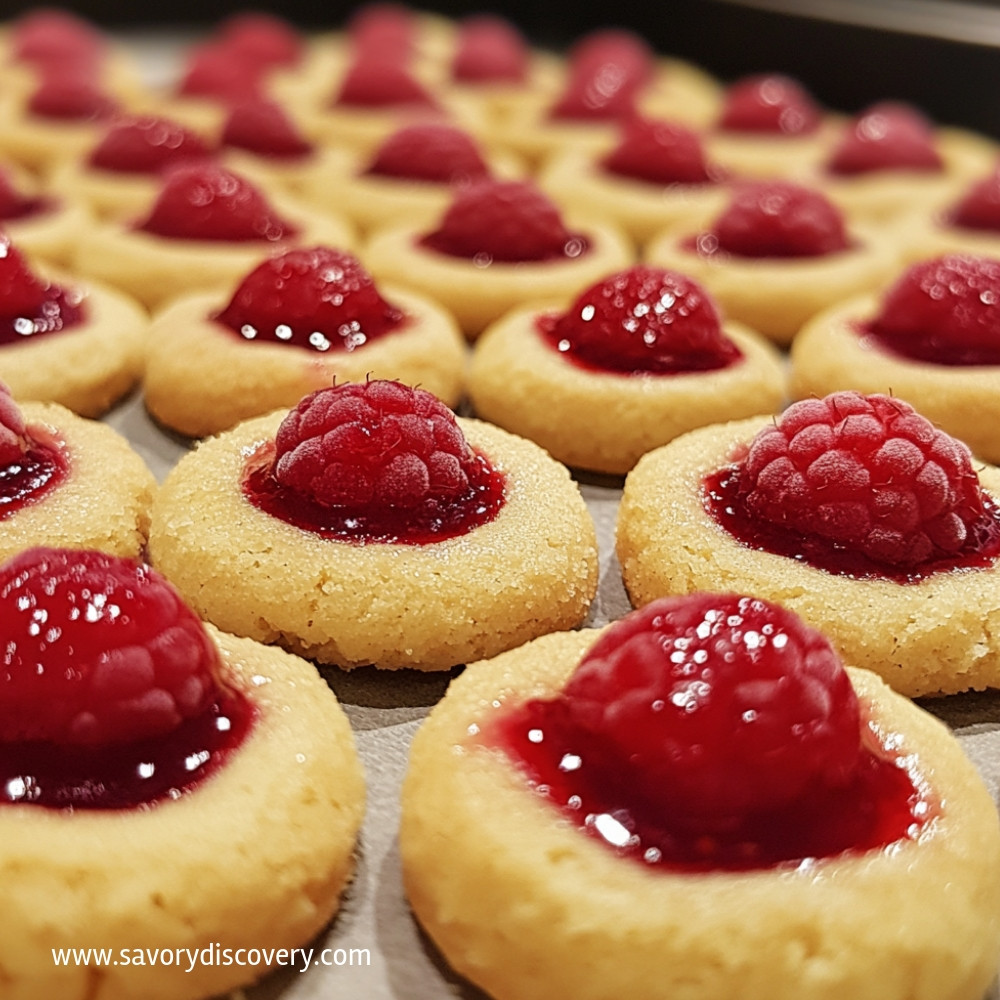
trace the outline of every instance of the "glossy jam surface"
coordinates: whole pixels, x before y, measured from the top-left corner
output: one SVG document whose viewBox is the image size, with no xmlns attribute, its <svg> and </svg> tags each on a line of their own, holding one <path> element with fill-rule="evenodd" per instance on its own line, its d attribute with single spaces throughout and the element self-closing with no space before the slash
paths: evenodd
<svg viewBox="0 0 1000 1000">
<path fill-rule="evenodd" d="M 250 702 L 240 695 L 226 693 L 201 714 L 185 721 L 167 736 L 104 747 L 68 747 L 42 741 L 0 743 L 0 804 L 28 804 L 55 809 L 132 809 L 179 797 L 219 771 L 251 732 L 256 714 Z"/>
<path fill-rule="evenodd" d="M 496 518 L 506 499 L 506 476 L 469 445 L 453 413 L 430 392 L 389 380 L 334 385 L 306 396 L 282 421 L 273 443 L 264 443 L 244 466 L 243 495 L 258 509 L 323 537 L 360 542 L 395 542 L 418 545 L 462 535 Z"/>
<path fill-rule="evenodd" d="M 229 304 L 213 319 L 245 341 L 256 343 L 280 343 L 319 352 L 352 351 L 403 327 L 407 321 L 404 313 L 381 296 L 372 277 L 352 254 L 324 247 L 294 249 L 267 259 L 256 267 L 238 286 Z"/>
<path fill-rule="evenodd" d="M 532 183 L 518 181 L 481 181 L 460 189 L 435 230 L 419 238 L 418 245 L 442 254 L 468 259 L 481 268 L 494 263 L 549 262 L 580 257 L 589 250 L 589 242 L 586 236 L 568 230 L 556 205 Z"/>
<path fill-rule="evenodd" d="M 995 564 L 1000 552 L 1000 510 L 991 499 L 985 503 L 986 517 L 982 522 L 979 536 L 959 555 L 934 559 L 917 566 L 893 567 L 846 546 L 834 543 L 823 537 L 799 532 L 777 523 L 762 521 L 749 513 L 743 500 L 739 465 L 732 465 L 720 469 L 706 477 L 703 484 L 703 500 L 706 510 L 733 537 L 746 547 L 778 554 L 835 575 L 859 579 L 886 579 L 902 584 L 917 583 L 936 573 L 989 568 Z"/>
<path fill-rule="evenodd" d="M 753 75 L 737 81 L 728 88 L 724 97 L 723 110 L 717 126 L 724 131 L 773 134 L 779 136 L 796 136 L 813 134 L 821 123 L 821 112 L 809 93 L 794 79 L 778 74 Z"/>
<path fill-rule="evenodd" d="M 32 272 L 20 251 L 5 236 L 0 236 L 0 346 L 24 342 L 35 337 L 77 327 L 86 320 L 85 296 L 80 290 L 67 288 L 44 281 Z"/>
<path fill-rule="evenodd" d="M 879 849 L 916 835 L 934 808 L 918 776 L 879 740 L 876 727 L 868 724 L 847 675 L 827 640 L 787 611 L 762 600 L 735 595 L 698 594 L 655 601 L 609 627 L 585 655 L 559 694 L 501 708 L 473 739 L 506 753 L 535 789 L 581 829 L 621 855 L 666 870 L 751 870 Z"/>
<path fill-rule="evenodd" d="M 323 538 L 359 543 L 392 543 L 410 545 L 426 545 L 463 535 L 495 519 L 505 502 L 506 477 L 492 468 L 485 456 L 477 456 L 469 487 L 463 495 L 452 498 L 445 504 L 430 502 L 415 508 L 375 505 L 368 507 L 320 504 L 296 490 L 280 484 L 273 475 L 274 447 L 265 445 L 247 460 L 242 485 L 243 495 L 256 508 L 287 523 Z"/>
<path fill-rule="evenodd" d="M 59 440 L 37 428 L 28 433 L 28 448 L 17 458 L 6 464 L 0 465 L 0 521 L 43 499 L 62 483 L 69 474 L 70 464 L 65 448 Z"/>
<path fill-rule="evenodd" d="M 885 295 L 878 315 L 858 330 L 862 337 L 869 338 L 886 351 L 907 359 L 952 367 L 1000 365 L 1000 261 L 980 256 L 955 254 L 931 259 L 911 266 Z"/>
<path fill-rule="evenodd" d="M 674 271 L 646 266 L 637 266 L 614 275 L 584 291 L 564 314 L 544 313 L 536 321 L 536 327 L 548 345 L 574 363 L 589 370 L 635 375 L 647 374 L 668 375 L 724 369 L 742 358 L 742 353 L 722 331 L 720 314 L 707 292 L 694 281 Z"/>
<path fill-rule="evenodd" d="M 822 192 L 790 182 L 779 180 L 740 184 L 729 205 L 713 223 L 709 232 L 700 235 L 688 244 L 700 254 L 708 257 L 724 254 L 751 259 L 820 257 L 849 249 L 851 245 L 842 213 Z"/>
</svg>

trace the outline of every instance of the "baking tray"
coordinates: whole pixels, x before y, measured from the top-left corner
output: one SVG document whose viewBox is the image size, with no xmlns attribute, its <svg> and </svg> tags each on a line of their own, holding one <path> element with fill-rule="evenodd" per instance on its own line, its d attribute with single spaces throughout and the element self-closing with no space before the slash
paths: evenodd
<svg viewBox="0 0 1000 1000">
<path fill-rule="evenodd" d="M 371 964 L 312 968 L 304 972 L 280 970 L 241 994 L 248 1000 L 482 1000 L 486 995 L 452 973 L 411 916 L 403 891 L 397 837 L 400 789 L 412 737 L 431 707 L 443 696 L 453 673 L 427 674 L 415 671 L 378 671 L 371 667 L 344 672 L 331 667 L 320 670 L 342 703 L 355 734 L 368 785 L 368 807 L 357 850 L 357 870 L 335 922 L 313 943 L 316 949 L 368 950 Z M 923 700 L 922 705 L 950 725 L 984 778 L 995 801 L 1000 787 L 1000 691 Z M 600 548 L 599 588 L 586 625 L 599 626 L 623 616 L 630 608 L 614 552 L 614 523 L 621 492 L 620 479 L 580 476 L 577 481 L 596 525 Z M 148 416 L 138 394 L 114 410 L 105 420 L 126 436 L 161 481 L 190 444 L 160 430 Z M 985 1000 L 1000 1000 L 996 983 Z"/>
</svg>

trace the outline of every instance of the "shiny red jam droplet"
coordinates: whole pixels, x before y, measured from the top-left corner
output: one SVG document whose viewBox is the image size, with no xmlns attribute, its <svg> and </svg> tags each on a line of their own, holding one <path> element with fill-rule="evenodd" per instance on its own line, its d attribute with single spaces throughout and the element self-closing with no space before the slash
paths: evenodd
<svg viewBox="0 0 1000 1000">
<path fill-rule="evenodd" d="M 720 178 L 720 172 L 709 168 L 701 140 L 697 133 L 685 126 L 665 121 L 633 116 L 623 126 L 619 144 L 600 160 L 600 166 L 610 173 L 658 185 L 697 185 L 717 182 Z"/>
<path fill-rule="evenodd" d="M 785 136 L 807 135 L 816 131 L 821 123 L 821 111 L 805 88 L 794 79 L 778 74 L 749 76 L 736 82 L 727 89 L 718 125 L 721 130 L 754 133 L 768 133 Z"/>
<path fill-rule="evenodd" d="M 466 258 L 482 265 L 497 262 L 551 261 L 582 256 L 590 248 L 586 237 L 569 231 L 563 222 L 560 211 L 550 199 L 531 183 L 514 181 L 482 181 L 459 190 L 435 230 L 420 238 L 420 245 L 445 255 Z"/>
<path fill-rule="evenodd" d="M 827 165 L 828 170 L 833 174 L 850 175 L 885 170 L 910 170 L 928 172 L 940 172 L 944 167 L 944 161 L 937 149 L 932 125 L 919 111 L 906 105 L 893 102 L 884 102 L 874 106 L 856 118 L 833 153 Z"/>
<path fill-rule="evenodd" d="M 967 447 L 936 428 L 901 399 L 845 391 L 791 405 L 775 424 L 756 434 L 744 459 L 709 475 L 702 486 L 705 509 L 734 537 L 747 546 L 785 555 L 834 574 L 909 583 L 958 568 L 980 568 L 994 565 L 1000 550 L 1000 510 L 980 487 Z"/>
<path fill-rule="evenodd" d="M 384 542 L 418 545 L 459 536 L 494 519 L 504 504 L 506 477 L 469 446 L 451 411 L 430 393 L 394 382 L 376 380 L 365 383 L 339 385 L 310 394 L 284 419 L 275 440 L 250 457 L 244 470 L 243 493 L 249 502 L 269 514 L 324 537 L 361 543 Z"/>
<path fill-rule="evenodd" d="M 456 50 L 452 63 L 452 76 L 455 81 L 468 84 L 521 83 L 526 80 L 529 65 L 528 48 L 521 34 L 511 22 L 499 16 L 483 14 L 466 17 L 460 22 Z"/>
<path fill-rule="evenodd" d="M 37 428 L 29 432 L 26 449 L 14 458 L 7 454 L 8 462 L 0 458 L 0 522 L 45 498 L 67 479 L 70 466 L 68 455 L 62 442 Z"/>
<path fill-rule="evenodd" d="M 26 195 L 18 189 L 9 173 L 4 169 L 0 167 L 0 220 L 12 220 L 26 218 L 46 211 L 55 205 L 51 199 L 36 196 Z"/>
<path fill-rule="evenodd" d="M 789 182 L 766 181 L 740 185 L 728 207 L 714 222 L 710 232 L 697 238 L 696 245 L 699 252 L 708 256 L 720 252 L 748 258 L 786 258 L 817 257 L 846 250 L 851 245 L 841 211 L 821 192 Z"/>
<path fill-rule="evenodd" d="M 561 694 L 551 699 L 529 701 L 504 710 L 485 727 L 479 741 L 504 750 L 540 792 L 586 832 L 626 857 L 669 870 L 749 870 L 881 848 L 914 835 L 933 808 L 897 757 L 880 745 L 864 720 L 850 681 L 827 640 L 786 610 L 759 599 L 729 595 L 701 594 L 658 600 L 609 627 L 582 660 Z"/>
<path fill-rule="evenodd" d="M 312 154 L 314 148 L 278 102 L 262 99 L 238 102 L 230 111 L 223 128 L 222 145 L 246 150 L 259 156 L 280 159 L 293 159 L 307 157 Z"/>
<path fill-rule="evenodd" d="M 467 133 L 453 126 L 436 123 L 425 123 L 403 127 L 389 136 L 377 150 L 364 174 L 439 184 L 457 184 L 489 177 L 489 169 L 477 145 Z"/>
<path fill-rule="evenodd" d="M 219 681 L 219 653 L 196 615 L 155 571 L 125 559 L 93 551 L 39 548 L 20 553 L 0 568 L 0 748 L 0 801 L 57 807 L 120 808 L 176 796 L 215 770 L 249 730 L 254 711 L 242 694 L 226 689 Z"/>
<path fill-rule="evenodd" d="M 6 237 L 0 236 L 0 346 L 24 342 L 34 337 L 73 328 L 84 321 L 83 293 L 46 282 L 34 274 L 21 254 Z"/>
<path fill-rule="evenodd" d="M 652 374 L 667 375 L 723 369 L 743 357 L 736 345 L 723 334 L 719 312 L 707 292 L 694 281 L 674 271 L 648 266 L 637 266 L 607 278 L 584 291 L 564 314 L 544 314 L 536 321 L 540 334 L 552 348 L 585 368 L 628 374 Z"/>
<path fill-rule="evenodd" d="M 207 158 L 211 154 L 206 142 L 185 126 L 166 118 L 152 115 L 124 117 L 114 122 L 88 156 L 88 165 L 107 171 L 138 174 L 155 174 L 169 166 L 187 161 Z"/>
<path fill-rule="evenodd" d="M 184 164 L 174 168 L 168 173 L 148 218 L 138 225 L 137 229 L 167 238 L 198 240 L 242 242 L 259 240 L 273 243 L 295 237 L 297 229 L 278 216 L 257 187 L 242 177 L 219 166 L 208 164 Z"/>
<path fill-rule="evenodd" d="M 282 343 L 319 352 L 355 350 L 404 326 L 407 319 L 403 312 L 382 298 L 372 277 L 351 253 L 324 247 L 292 249 L 262 262 L 241 282 L 229 304 L 214 319 L 249 342 Z"/>
<path fill-rule="evenodd" d="M 949 255 L 912 265 L 886 294 L 879 314 L 860 331 L 888 352 L 910 359 L 949 366 L 1000 365 L 1000 260 L 972 255 Z"/>
</svg>

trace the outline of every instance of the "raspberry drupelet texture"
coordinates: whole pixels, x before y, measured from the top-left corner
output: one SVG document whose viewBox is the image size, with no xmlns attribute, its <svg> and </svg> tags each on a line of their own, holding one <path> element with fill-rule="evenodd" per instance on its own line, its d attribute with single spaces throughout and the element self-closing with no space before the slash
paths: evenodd
<svg viewBox="0 0 1000 1000">
<path fill-rule="evenodd" d="M 489 169 L 477 145 L 467 133 L 453 126 L 440 123 L 422 123 L 404 127 L 390 135 L 379 147 L 365 173 L 382 176 L 447 184 L 483 179 L 489 177 Z"/>
<path fill-rule="evenodd" d="M 20 460 L 28 449 L 29 445 L 27 429 L 20 409 L 13 399 L 9 387 L 0 380 L 0 469 Z"/>
<path fill-rule="evenodd" d="M 421 238 L 421 244 L 440 253 L 480 261 L 517 262 L 540 261 L 564 257 L 575 257 L 586 251 L 587 240 L 567 230 L 557 206 L 531 182 L 484 180 L 460 189 L 435 230 Z"/>
<path fill-rule="evenodd" d="M 344 384 L 310 394 L 282 422 L 276 438 L 274 474 L 275 480 L 322 505 L 356 508 L 373 507 L 414 509 L 429 502 L 445 503 L 469 494 L 480 461 L 467 443 L 450 410 L 430 393 L 392 381 L 375 380 L 366 383 Z"/>
<path fill-rule="evenodd" d="M 0 742 L 40 741 L 67 746 L 100 746 L 159 736 L 207 710 L 219 693 L 217 652 L 199 619 L 160 575 L 146 566 L 98 552 L 42 548 L 25 551 L 0 567 L 0 602 L 5 610 L 0 620 Z"/>
<path fill-rule="evenodd" d="M 821 111 L 807 90 L 795 79 L 779 74 L 762 74 L 747 77 L 735 82 L 727 89 L 718 125 L 720 129 L 737 132 L 764 133 L 792 136 L 809 134 L 816 131 L 821 121 Z"/>
<path fill-rule="evenodd" d="M 139 224 L 138 229 L 168 238 L 225 241 L 243 241 L 258 240 L 274 242 L 294 235 L 295 229 L 276 214 L 261 191 L 252 183 L 235 173 L 212 162 L 176 165 L 166 175 L 160 192 L 147 219 Z"/>
<path fill-rule="evenodd" d="M 353 254 L 329 247 L 294 248 L 266 259 L 243 279 L 228 305 L 216 317 L 217 321 L 252 342 L 284 343 L 321 352 L 342 350 L 351 351 L 400 327 L 405 321 L 404 313 L 381 296 L 372 277 Z"/>
<path fill-rule="evenodd" d="M 739 185 L 727 209 L 713 222 L 709 242 L 702 236 L 698 245 L 747 258 L 815 257 L 846 250 L 850 243 L 841 211 L 820 191 L 791 182 L 781 181 L 763 181 Z"/>
<path fill-rule="evenodd" d="M 931 123 L 917 109 L 905 104 L 887 101 L 876 104 L 855 118 L 828 161 L 828 170 L 835 174 L 850 175 L 882 170 L 900 169 L 926 171 L 940 171 L 945 164 L 935 145 L 935 137 Z"/>
<path fill-rule="evenodd" d="M 639 265 L 613 275 L 585 290 L 564 314 L 540 316 L 538 327 L 555 349 L 579 362 L 622 373 L 672 373 L 720 369 L 742 357 L 736 345 L 723 334 L 720 314 L 712 298 L 697 282 L 675 271 L 651 266 Z"/>
<path fill-rule="evenodd" d="M 700 137 L 695 131 L 679 124 L 635 115 L 622 124 L 620 141 L 616 147 L 601 160 L 601 166 L 611 173 L 656 184 L 704 184 L 719 180 L 722 172 L 709 166 Z"/>
<path fill-rule="evenodd" d="M 598 754 L 615 760 L 641 799 L 666 805 L 685 824 L 701 831 L 722 830 L 738 824 L 747 813 L 783 807 L 817 786 L 831 788 L 845 784 L 857 765 L 861 746 L 859 706 L 849 679 L 828 641 L 789 611 L 763 600 L 737 595 L 701 594 L 658 600 L 613 625 L 586 654 L 563 692 L 572 725 L 589 739 Z"/>
<path fill-rule="evenodd" d="M 894 352 L 919 360 L 951 365 L 1000 364 L 1000 264 L 1000 260 L 980 256 L 952 254 L 919 262 L 908 269 L 885 295 L 879 314 L 868 324 L 868 331 Z"/>
<path fill-rule="evenodd" d="M 936 428 L 904 401 L 887 396 L 841 391 L 823 398 L 799 401 L 785 411 L 775 425 L 762 430 L 752 441 L 740 469 L 740 496 L 750 516 L 807 536 L 825 539 L 830 545 L 859 552 L 883 566 L 908 567 L 956 556 L 981 541 L 982 532 L 996 529 L 966 446 Z"/>
<path fill-rule="evenodd" d="M 110 125 L 106 133 L 90 153 L 87 161 L 91 166 L 106 170 L 127 173 L 154 174 L 171 165 L 190 160 L 204 159 L 211 155 L 208 145 L 203 139 L 186 127 L 165 117 L 152 115 L 122 117 Z"/>
</svg>

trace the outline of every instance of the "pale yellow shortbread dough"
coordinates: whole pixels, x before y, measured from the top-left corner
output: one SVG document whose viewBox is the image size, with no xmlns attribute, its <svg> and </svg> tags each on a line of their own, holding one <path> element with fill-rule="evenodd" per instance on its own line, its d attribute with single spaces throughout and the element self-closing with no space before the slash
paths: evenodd
<svg viewBox="0 0 1000 1000">
<path fill-rule="evenodd" d="M 1000 687 L 1000 605 L 997 601 L 998 572 L 996 567 L 935 573 L 919 582 L 904 584 L 882 579 L 859 579 L 828 573 L 790 558 L 742 545 L 707 512 L 703 504 L 703 477 L 732 463 L 737 449 L 749 443 L 757 432 L 774 421 L 773 417 L 765 416 L 697 429 L 644 456 L 627 477 L 617 520 L 616 546 L 625 585 L 635 607 L 661 596 L 702 591 L 731 591 L 765 598 L 790 608 L 829 638 L 846 662 L 872 670 L 899 692 L 912 697 Z M 990 466 L 979 468 L 980 483 L 995 502 L 1000 498 L 1000 470 Z"/>
<path fill-rule="evenodd" d="M 474 347 L 468 378 L 469 397 L 478 415 L 540 444 L 556 459 L 571 466 L 612 474 L 625 474 L 644 453 L 698 426 L 779 409 L 785 400 L 784 366 L 775 347 L 741 324 L 727 323 L 723 332 L 743 351 L 743 358 L 732 365 L 716 371 L 668 375 L 629 375 L 587 370 L 552 349 L 535 328 L 537 317 L 554 309 L 537 306 L 516 310 L 488 328 Z"/>
<path fill-rule="evenodd" d="M 649 869 L 582 832 L 531 787 L 504 753 L 476 745 L 476 731 L 509 706 L 558 694 L 597 632 L 550 635 L 487 662 L 473 665 L 455 680 L 415 737 L 403 790 L 400 843 L 406 892 L 421 923 L 453 968 L 499 1000 L 800 1000 L 980 1000 L 995 973 L 1000 942 L 1000 834 L 994 802 L 948 729 L 865 671 L 851 670 L 852 681 L 881 738 L 912 759 L 916 771 L 942 806 L 918 836 L 877 851 L 843 855 L 762 871 L 682 873 Z"/>
<path fill-rule="evenodd" d="M 905 400 L 943 430 L 965 442 L 979 459 L 996 464 L 1000 458 L 1000 365 L 953 366 L 913 360 L 883 350 L 873 338 L 865 335 L 862 327 L 880 313 L 881 303 L 877 295 L 854 298 L 820 314 L 804 326 L 791 348 L 791 389 L 793 398 L 821 397 L 838 390 L 854 389 L 866 394 L 883 393 Z"/>
<path fill-rule="evenodd" d="M 426 389 L 454 408 L 463 393 L 467 345 L 453 317 L 433 301 L 403 289 L 388 287 L 380 289 L 385 299 L 408 315 L 406 325 L 353 351 L 333 350 L 325 353 L 278 343 L 252 343 L 210 319 L 228 304 L 228 298 L 211 292 L 179 298 L 157 315 L 151 328 L 143 387 L 146 406 L 157 421 L 183 434 L 198 437 L 225 431 L 245 419 L 296 405 L 305 394 L 335 383 L 363 381 L 369 378 L 389 378 Z"/>
<path fill-rule="evenodd" d="M 355 843 L 364 808 L 364 781 L 348 720 L 332 692 L 310 664 L 275 649 L 209 629 L 222 654 L 225 678 L 249 697 L 260 713 L 247 739 L 217 772 L 189 792 L 146 808 L 105 811 L 58 811 L 18 805 L 0 806 L 0 976 L 5 1000 L 197 1000 L 248 984 L 268 971 L 263 967 L 198 963 L 188 972 L 189 960 L 151 965 L 56 966 L 51 949 L 71 948 L 141 949 L 221 949 L 310 947 L 310 941 L 330 921 L 353 869 Z"/>
<path fill-rule="evenodd" d="M 35 428 L 38 437 L 60 442 L 68 462 L 67 477 L 39 499 L 0 520 L 0 561 L 34 546 L 90 548 L 129 558 L 141 557 L 148 533 L 150 510 L 156 486 L 154 476 L 128 442 L 110 426 L 81 418 L 56 404 L 24 403 L 19 406 L 30 431 Z"/>
<path fill-rule="evenodd" d="M 204 443 L 180 461 L 163 484 L 153 510 L 150 544 L 151 559 L 202 616 L 228 631 L 279 644 L 312 659 L 349 668 L 372 663 L 384 668 L 445 669 L 510 648 L 538 635 L 580 625 L 596 592 L 598 566 L 595 527 L 578 489 L 565 469 L 535 445 L 477 420 L 458 421 L 471 446 L 485 454 L 495 469 L 507 475 L 506 499 L 496 519 L 465 534 L 426 545 L 362 544 L 324 539 L 258 510 L 241 493 L 245 458 L 274 437 L 285 411 L 244 423 Z"/>
</svg>

